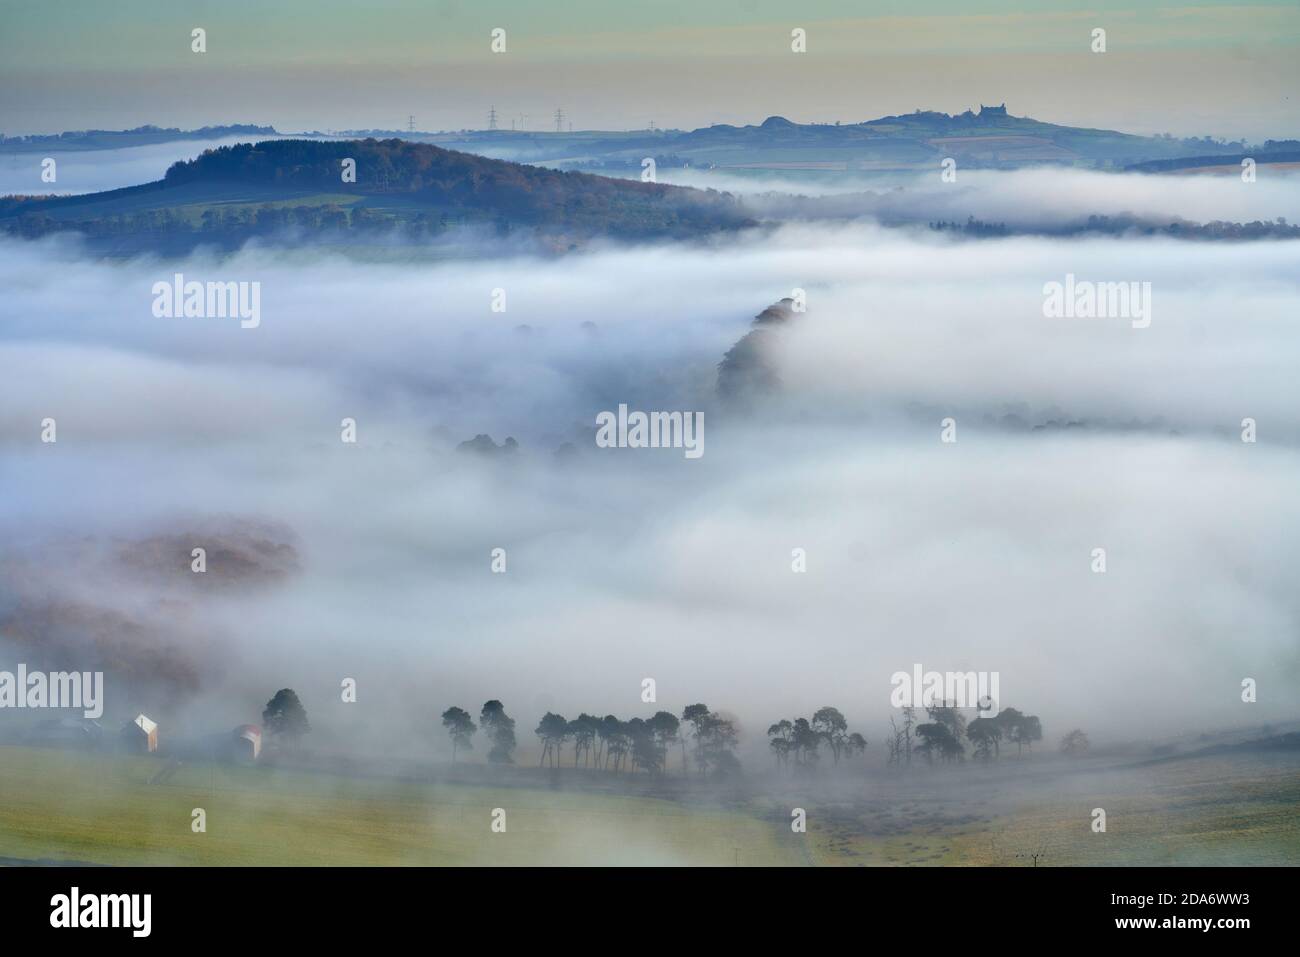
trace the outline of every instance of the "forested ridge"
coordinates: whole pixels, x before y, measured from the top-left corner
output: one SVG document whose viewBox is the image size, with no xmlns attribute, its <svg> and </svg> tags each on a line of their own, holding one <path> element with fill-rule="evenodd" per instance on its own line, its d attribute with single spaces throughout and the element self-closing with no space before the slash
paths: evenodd
<svg viewBox="0 0 1300 957">
<path fill-rule="evenodd" d="M 94 238 L 129 237 L 139 233 L 174 240 L 240 239 L 293 227 L 299 232 L 403 229 L 418 239 L 456 224 L 486 222 L 502 233 L 523 227 L 536 232 L 582 238 L 605 235 L 623 238 L 689 237 L 753 224 L 729 194 L 528 166 L 396 139 L 342 141 L 279 140 L 222 147 L 173 165 L 158 184 L 75 197 L 10 197 L 0 201 L 0 217 L 7 232 L 32 238 L 57 230 L 76 230 Z M 192 198 L 198 188 L 247 186 L 254 200 L 213 202 L 206 208 Z M 143 208 L 123 210 L 123 200 L 140 200 Z M 274 201 L 280 194 L 293 204 L 287 207 Z"/>
</svg>

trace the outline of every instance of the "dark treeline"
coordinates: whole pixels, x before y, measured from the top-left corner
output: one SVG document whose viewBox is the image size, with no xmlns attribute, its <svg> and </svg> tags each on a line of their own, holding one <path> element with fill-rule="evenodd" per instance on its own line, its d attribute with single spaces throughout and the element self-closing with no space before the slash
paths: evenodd
<svg viewBox="0 0 1300 957">
<path fill-rule="evenodd" d="M 472 220 L 466 215 L 442 212 L 414 212 L 400 219 L 366 207 L 344 207 L 334 203 L 318 205 L 276 206 L 269 204 L 206 209 L 197 221 L 175 210 L 164 208 L 107 216 L 91 220 L 58 220 L 40 211 L 0 221 L 0 229 L 23 239 L 34 239 L 55 231 L 78 232 L 101 244 L 152 249 L 160 251 L 186 251 L 201 243 L 232 249 L 254 238 L 272 239 L 279 236 L 307 236 L 324 241 L 356 240 L 389 232 L 395 238 L 415 241 L 437 237 L 451 227 L 468 225 Z M 495 223 L 498 233 L 508 232 L 508 223 Z"/>
<path fill-rule="evenodd" d="M 1086 225 L 1078 228 L 1076 233 L 1100 233 L 1110 235 L 1168 236 L 1175 238 L 1214 240 L 1290 239 L 1300 238 L 1300 226 L 1290 225 L 1283 216 L 1273 221 L 1253 221 L 1245 223 L 1216 221 L 1201 224 L 1190 222 L 1173 222 L 1161 225 L 1142 221 L 1134 217 L 1093 215 L 1088 218 Z"/>
<path fill-rule="evenodd" d="M 1126 167 L 1126 171 L 1139 172 L 1165 172 L 1183 169 L 1191 169 L 1214 166 L 1240 166 L 1243 160 L 1252 159 L 1259 163 L 1292 163 L 1300 161 L 1300 142 L 1293 140 L 1266 140 L 1259 150 L 1248 153 L 1243 151 L 1233 155 L 1215 154 L 1151 160 L 1133 164 Z M 1244 149 L 1245 144 L 1225 144 Z"/>
<path fill-rule="evenodd" d="M 1300 239 L 1300 226 L 1290 225 L 1283 216 L 1271 221 L 1255 221 L 1244 223 L 1217 221 L 1202 223 L 1183 221 L 1159 223 L 1129 215 L 1090 215 L 1086 221 L 1055 227 L 1037 226 L 1009 227 L 1004 223 L 990 223 L 969 217 L 965 224 L 953 221 L 940 221 L 927 223 L 931 230 L 954 233 L 976 239 L 1023 235 L 1070 237 L 1094 234 L 1113 236 L 1162 236 L 1194 240 L 1215 240 Z"/>
<path fill-rule="evenodd" d="M 910 766 L 914 755 L 920 755 L 928 764 L 957 762 L 964 759 L 968 742 L 976 760 L 991 761 L 1001 757 L 1002 744 L 1015 745 L 1018 757 L 1043 737 L 1041 723 L 1037 716 L 1027 715 L 1014 708 L 1003 709 L 994 717 L 978 716 L 969 723 L 960 709 L 945 702 L 924 708 L 928 722 L 918 724 L 916 707 L 903 707 L 900 711 L 901 719 L 891 718 L 891 735 L 887 741 L 889 765 L 897 767 Z M 1086 737 L 1079 731 L 1083 744 L 1075 750 L 1086 750 Z"/>
<path fill-rule="evenodd" d="M 1011 233 L 1005 223 L 991 223 L 978 220 L 971 216 L 964 224 L 953 221 L 940 221 L 928 223 L 931 230 L 954 232 L 979 238 L 1007 236 Z"/>
<path fill-rule="evenodd" d="M 584 712 L 572 719 L 547 711 L 534 730 L 542 746 L 538 767 L 570 767 L 612 772 L 663 774 L 678 764 L 683 775 L 695 773 L 702 777 L 722 777 L 740 772 L 736 751 L 739 735 L 735 723 L 700 703 L 687 706 L 680 716 L 661 710 L 646 718 L 621 719 L 611 713 L 601 717 Z M 888 766 L 899 768 L 911 766 L 915 757 L 928 765 L 957 763 L 966 759 L 968 746 L 974 761 L 989 762 L 1001 758 L 1003 747 L 1015 748 L 1017 759 L 1043 738 L 1040 718 L 1008 707 L 992 718 L 978 714 L 969 722 L 961 709 L 945 702 L 924 708 L 927 720 L 919 722 L 916 707 L 901 707 L 886 741 Z M 842 712 L 826 705 L 807 718 L 781 719 L 768 727 L 766 734 L 778 768 L 796 774 L 811 773 L 826 754 L 836 768 L 867 752 L 868 742 L 862 734 L 850 730 Z M 515 721 L 507 715 L 501 702 L 494 699 L 483 704 L 477 723 L 468 711 L 454 705 L 441 714 L 442 724 L 451 741 L 453 762 L 461 750 L 472 750 L 474 736 L 481 731 L 488 747 L 487 761 L 493 764 L 513 764 L 516 746 Z M 1061 752 L 1075 757 L 1089 751 L 1088 736 L 1077 728 L 1065 735 L 1060 744 Z"/>
<path fill-rule="evenodd" d="M 570 763 L 565 756 L 566 745 L 571 755 L 571 766 L 615 772 L 646 772 L 655 776 L 666 772 L 679 748 L 681 773 L 690 773 L 691 764 L 700 776 L 725 776 L 737 772 L 741 766 L 734 753 L 739 737 L 734 722 L 716 713 L 703 704 L 691 704 L 679 716 L 660 710 L 650 717 L 625 720 L 611 714 L 599 717 L 583 712 L 571 721 L 551 711 L 545 714 L 534 731 L 543 746 L 538 766 L 558 767 Z M 449 707 L 440 717 L 453 745 L 453 762 L 459 751 L 472 749 L 474 735 L 481 730 L 489 745 L 488 762 L 498 764 L 514 764 L 515 721 L 507 716 L 500 701 L 494 700 L 484 703 L 477 725 L 469 713 L 458 706 Z"/>
</svg>

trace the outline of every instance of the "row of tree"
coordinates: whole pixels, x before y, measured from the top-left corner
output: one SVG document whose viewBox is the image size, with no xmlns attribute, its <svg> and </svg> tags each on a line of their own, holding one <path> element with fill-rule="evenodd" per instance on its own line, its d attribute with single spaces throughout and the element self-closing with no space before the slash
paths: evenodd
<svg viewBox="0 0 1300 957">
<path fill-rule="evenodd" d="M 680 717 L 662 710 L 647 718 L 621 719 L 610 713 L 601 718 L 584 712 L 572 720 L 548 711 L 534 730 L 542 745 L 539 766 L 560 767 L 566 743 L 572 746 L 573 766 L 593 767 L 614 772 L 643 770 L 651 774 L 662 774 L 668 769 L 670 749 L 680 744 L 682 773 L 689 773 L 688 749 L 699 775 L 724 775 L 738 770 L 740 764 L 734 754 L 738 736 L 734 722 L 700 703 L 687 706 Z M 487 757 L 490 763 L 511 764 L 516 746 L 515 721 L 507 716 L 501 702 L 494 699 L 483 704 L 477 724 L 468 712 L 454 705 L 441 714 L 442 723 L 452 742 L 453 762 L 460 750 L 471 750 L 474 735 L 481 730 L 491 745 Z"/>
<path fill-rule="evenodd" d="M 534 730 L 542 745 L 538 766 L 561 767 L 565 745 L 571 746 L 573 767 L 658 774 L 668 771 L 673 746 L 680 746 L 682 774 L 689 773 L 691 759 L 700 776 L 731 774 L 740 768 L 735 753 L 739 733 L 734 722 L 700 703 L 687 706 L 680 717 L 662 710 L 647 718 L 621 719 L 610 713 L 601 718 L 584 712 L 572 720 L 548 711 Z M 924 708 L 928 721 L 918 723 L 916 707 L 901 708 L 901 719 L 891 718 L 891 734 L 887 741 L 889 765 L 910 766 L 917 755 L 929 764 L 963 761 L 969 744 L 974 760 L 991 761 L 1000 757 L 1002 745 L 1015 745 L 1018 757 L 1043 738 L 1040 718 L 1009 707 L 993 717 L 978 716 L 970 722 L 958 707 L 945 703 Z M 850 731 L 841 711 L 825 705 L 808 718 L 781 719 L 766 730 L 778 768 L 793 770 L 815 768 L 826 748 L 835 766 L 865 752 L 868 742 L 862 734 Z M 512 765 L 517 745 L 514 720 L 507 715 L 501 702 L 494 699 L 483 704 L 477 724 L 467 710 L 454 706 L 441 713 L 442 723 L 451 740 L 453 762 L 461 750 L 472 750 L 474 736 L 481 730 L 489 743 L 488 762 Z M 1089 750 L 1087 734 L 1077 728 L 1061 739 L 1060 750 L 1072 756 Z"/>
<path fill-rule="evenodd" d="M 662 710 L 647 718 L 620 719 L 610 713 L 601 718 L 582 712 L 573 721 L 548 711 L 534 730 L 542 745 L 539 766 L 559 767 L 566 742 L 572 747 L 573 767 L 660 774 L 668 770 L 670 750 L 680 744 L 682 773 L 689 773 L 688 748 L 699 775 L 726 775 L 740 769 L 735 753 L 739 733 L 734 722 L 700 703 L 687 706 L 679 717 Z M 891 735 L 887 741 L 889 765 L 909 767 L 917 754 L 930 764 L 964 760 L 968 743 L 976 760 L 989 761 L 1000 758 L 1002 744 L 1015 745 L 1018 757 L 1043 738 L 1040 718 L 1008 707 L 993 717 L 978 716 L 970 722 L 958 707 L 945 703 L 924 708 L 928 721 L 918 724 L 916 707 L 901 708 L 901 721 L 891 717 Z M 841 761 L 866 753 L 867 741 L 861 733 L 851 732 L 841 711 L 825 705 L 808 718 L 781 719 L 766 730 L 779 769 L 809 769 L 817 765 L 825 745 L 837 767 Z M 491 699 L 482 705 L 477 724 L 466 710 L 452 705 L 440 716 L 451 741 L 453 762 L 461 750 L 471 750 L 474 736 L 481 730 L 489 744 L 487 760 L 495 764 L 512 764 L 517 746 L 515 723 L 499 700 Z M 267 733 L 295 744 L 311 730 L 304 707 L 292 689 L 281 689 L 268 703 L 262 717 Z M 1062 738 L 1059 750 L 1070 756 L 1088 752 L 1091 743 L 1083 731 L 1075 728 Z"/>
</svg>

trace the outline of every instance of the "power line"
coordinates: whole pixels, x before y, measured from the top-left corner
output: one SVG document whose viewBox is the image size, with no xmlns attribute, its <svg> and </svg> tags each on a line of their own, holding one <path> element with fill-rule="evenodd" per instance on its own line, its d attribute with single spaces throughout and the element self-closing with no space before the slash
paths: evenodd
<svg viewBox="0 0 1300 957">
<path fill-rule="evenodd" d="M 490 108 L 489 117 L 489 130 L 498 130 L 497 119 L 497 114 L 494 105 Z"/>
</svg>

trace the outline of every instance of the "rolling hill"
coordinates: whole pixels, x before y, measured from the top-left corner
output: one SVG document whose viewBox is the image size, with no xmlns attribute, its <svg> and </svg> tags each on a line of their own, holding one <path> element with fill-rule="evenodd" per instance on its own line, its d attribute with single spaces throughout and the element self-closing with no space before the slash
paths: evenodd
<svg viewBox="0 0 1300 957">
<path fill-rule="evenodd" d="M 737 126 L 721 124 L 689 131 L 667 131 L 544 133 L 507 131 L 480 131 L 430 136 L 429 141 L 484 155 L 506 155 L 529 162 L 547 162 L 579 168 L 637 168 L 644 156 L 654 156 L 659 165 L 735 169 L 803 169 L 877 171 L 930 168 L 949 155 L 966 168 L 1015 168 L 1028 165 L 1055 164 L 1110 169 L 1150 161 L 1243 152 L 1245 143 L 1227 143 L 1209 138 L 1183 139 L 1134 135 L 1111 130 L 1079 128 L 1011 115 L 1003 104 L 957 114 L 921 111 L 850 124 L 802 124 L 774 115 L 756 125 Z"/>
<path fill-rule="evenodd" d="M 401 140 L 277 140 L 223 147 L 172 166 L 161 181 L 116 190 L 68 197 L 8 197 L 0 200 L 0 230 L 29 239 L 64 230 L 84 234 L 91 243 L 115 252 L 144 251 L 183 252 L 203 243 L 232 248 L 254 237 L 363 242 L 379 236 L 424 239 L 458 226 L 481 225 L 503 235 L 519 230 L 568 246 L 592 238 L 688 238 L 753 225 L 731 197 L 725 194 L 534 167 Z"/>
</svg>

